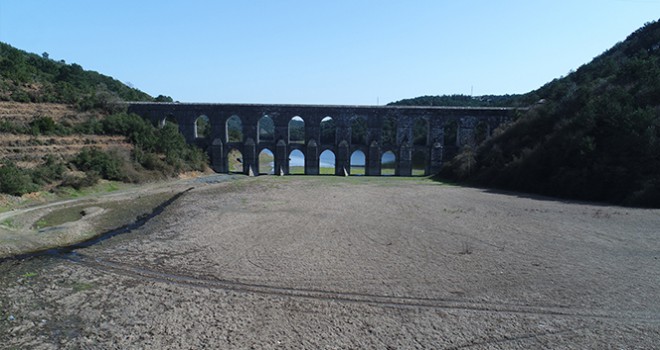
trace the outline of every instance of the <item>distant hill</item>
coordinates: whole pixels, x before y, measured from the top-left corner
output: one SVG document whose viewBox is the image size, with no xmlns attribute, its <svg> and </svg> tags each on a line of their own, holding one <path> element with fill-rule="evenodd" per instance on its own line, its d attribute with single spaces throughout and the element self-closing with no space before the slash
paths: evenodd
<svg viewBox="0 0 660 350">
<path fill-rule="evenodd" d="M 67 64 L 63 61 L 56 61 L 48 58 L 48 54 L 44 53 L 40 56 L 17 49 L 5 43 L 0 43 L 0 101 L 63 103 L 76 106 L 82 110 L 105 107 L 110 103 L 121 100 L 130 101 L 154 101 L 155 99 L 143 92 L 108 76 L 92 71 L 85 70 L 78 64 Z"/>
<path fill-rule="evenodd" d="M 522 95 L 487 95 L 474 97 L 465 95 L 443 95 L 439 96 L 424 96 L 402 100 L 390 103 L 387 105 L 404 106 L 434 106 L 457 107 L 493 107 L 518 106 L 523 104 L 524 100 Z"/>
<path fill-rule="evenodd" d="M 476 149 L 466 149 L 446 166 L 442 175 L 457 180 L 465 180 L 475 184 L 562 197 L 602 201 L 628 205 L 660 207 L 660 22 L 651 22 L 633 33 L 627 38 L 566 77 L 554 80 L 537 90 L 522 96 L 514 103 L 538 101 L 528 113 Z"/>
</svg>

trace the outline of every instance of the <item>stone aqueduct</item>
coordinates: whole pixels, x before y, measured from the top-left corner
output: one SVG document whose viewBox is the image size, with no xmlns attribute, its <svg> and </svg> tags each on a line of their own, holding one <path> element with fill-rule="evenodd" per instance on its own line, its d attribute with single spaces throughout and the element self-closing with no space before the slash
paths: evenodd
<svg viewBox="0 0 660 350">
<path fill-rule="evenodd" d="M 319 175 L 320 153 L 330 149 L 335 155 L 335 175 L 345 175 L 351 171 L 351 155 L 356 151 L 362 151 L 365 156 L 365 175 L 372 176 L 381 175 L 381 156 L 388 151 L 395 155 L 395 175 L 411 177 L 413 168 L 412 159 L 413 154 L 422 154 L 425 160 L 424 174 L 437 172 L 445 159 L 449 158 L 462 146 L 475 143 L 475 135 L 478 129 L 488 137 L 497 126 L 512 119 L 516 109 L 512 108 L 426 107 L 394 106 L 336 106 L 314 105 L 240 104 L 164 103 L 131 103 L 128 110 L 161 125 L 168 118 L 175 118 L 181 132 L 188 143 L 202 144 L 208 151 L 212 167 L 216 172 L 225 173 L 229 172 L 228 154 L 233 148 L 241 152 L 244 174 L 257 173 L 259 168 L 259 153 L 266 148 L 274 155 L 275 174 L 289 174 L 289 156 L 292 151 L 299 150 L 304 154 L 304 173 L 310 175 Z M 294 116 L 304 121 L 304 140 L 290 141 L 289 123 Z M 335 122 L 334 140 L 321 142 L 321 123 L 329 117 Z M 260 138 L 259 127 L 262 118 L 271 118 L 274 125 L 274 136 L 266 140 Z M 228 119 L 240 118 L 242 130 L 242 140 L 230 139 L 228 127 Z M 366 136 L 358 143 L 351 136 L 353 122 L 361 117 L 366 128 Z M 211 130 L 208 138 L 200 139 L 197 134 L 196 120 L 204 116 L 209 120 Z M 421 122 L 424 127 L 422 142 L 413 142 L 413 127 Z M 383 129 L 385 122 L 395 123 L 390 137 L 385 137 Z M 456 135 L 447 135 L 445 130 L 451 130 Z"/>
</svg>

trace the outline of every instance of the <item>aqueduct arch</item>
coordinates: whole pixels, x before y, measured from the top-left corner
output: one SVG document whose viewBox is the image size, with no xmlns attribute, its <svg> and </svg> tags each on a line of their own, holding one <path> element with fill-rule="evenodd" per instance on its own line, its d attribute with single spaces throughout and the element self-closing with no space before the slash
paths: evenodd
<svg viewBox="0 0 660 350">
<path fill-rule="evenodd" d="M 135 102 L 129 104 L 129 112 L 135 113 L 157 124 L 169 117 L 175 118 L 180 131 L 188 143 L 194 143 L 197 136 L 198 118 L 205 115 L 208 119 L 209 154 L 212 168 L 217 172 L 226 173 L 230 171 L 228 158 L 229 150 L 234 149 L 242 155 L 242 170 L 245 174 L 258 172 L 258 156 L 262 149 L 268 149 L 273 153 L 275 173 L 289 174 L 289 156 L 293 150 L 299 150 L 304 156 L 304 174 L 319 175 L 321 151 L 331 150 L 335 156 L 335 175 L 343 175 L 350 171 L 351 155 L 359 149 L 365 156 L 365 176 L 383 175 L 383 155 L 392 151 L 393 164 L 385 164 L 386 173 L 393 167 L 395 175 L 412 176 L 414 166 L 419 174 L 421 166 L 412 162 L 425 159 L 424 173 L 433 173 L 439 170 L 444 160 L 452 157 L 462 146 L 475 144 L 476 138 L 488 137 L 497 126 L 511 120 L 516 112 L 516 108 L 427 107 L 407 106 L 348 106 L 241 104 L 164 103 Z M 291 122 L 294 117 L 298 122 L 299 130 L 295 137 L 291 137 Z M 332 125 L 326 125 L 330 117 Z M 269 123 L 266 131 L 264 122 Z"/>
</svg>

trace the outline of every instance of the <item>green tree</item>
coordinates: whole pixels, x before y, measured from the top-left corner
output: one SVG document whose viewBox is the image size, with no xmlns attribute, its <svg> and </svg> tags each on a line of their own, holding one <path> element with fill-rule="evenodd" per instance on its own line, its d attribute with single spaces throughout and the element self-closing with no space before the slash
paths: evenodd
<svg viewBox="0 0 660 350">
<path fill-rule="evenodd" d="M 28 172 L 18 168 L 12 161 L 4 161 L 0 166 L 0 192 L 17 196 L 36 191 L 37 187 L 32 181 Z"/>
<path fill-rule="evenodd" d="M 158 95 L 155 99 L 154 97 L 154 102 L 173 102 L 173 99 L 169 96 L 162 95 Z"/>
<path fill-rule="evenodd" d="M 79 169 L 86 172 L 93 171 L 97 173 L 106 179 L 113 180 L 123 180 L 124 178 L 121 169 L 122 160 L 115 154 L 104 151 L 96 147 L 91 147 L 87 148 L 83 148 L 79 154 L 73 159 L 72 163 Z"/>
</svg>

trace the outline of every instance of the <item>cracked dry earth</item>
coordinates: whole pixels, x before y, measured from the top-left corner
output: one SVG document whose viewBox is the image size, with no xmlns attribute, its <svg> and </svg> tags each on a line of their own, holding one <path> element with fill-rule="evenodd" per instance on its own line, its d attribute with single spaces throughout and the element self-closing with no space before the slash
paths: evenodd
<svg viewBox="0 0 660 350">
<path fill-rule="evenodd" d="M 655 349 L 660 339 L 660 210 L 645 210 L 566 202 L 441 185 L 426 180 L 316 177 L 262 177 L 214 185 L 199 185 L 141 228 L 68 256 L 34 258 L 22 261 L 11 260 L 0 263 L 0 347 L 8 349 L 363 349 Z"/>
</svg>

